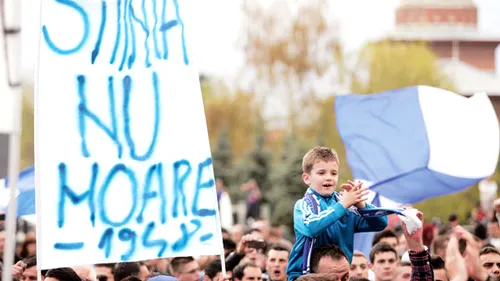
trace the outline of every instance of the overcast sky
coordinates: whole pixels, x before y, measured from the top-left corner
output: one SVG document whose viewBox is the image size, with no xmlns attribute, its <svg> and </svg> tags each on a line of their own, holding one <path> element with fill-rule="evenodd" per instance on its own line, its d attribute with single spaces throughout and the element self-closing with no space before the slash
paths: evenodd
<svg viewBox="0 0 500 281">
<path fill-rule="evenodd" d="M 201 72 L 231 79 L 242 66 L 243 56 L 237 45 L 237 40 L 242 29 L 241 24 L 241 0 L 187 0 L 190 4 L 181 7 L 194 15 L 196 21 L 186 23 L 191 39 L 191 48 L 194 60 Z M 342 42 L 347 50 L 353 50 L 361 46 L 368 40 L 374 39 L 382 36 L 394 28 L 395 16 L 395 10 L 400 0 L 332 0 L 333 6 L 331 13 L 333 19 L 339 21 Z M 36 45 L 38 41 L 39 20 L 38 1 L 34 0 L 23 0 L 23 63 L 24 75 L 28 78 L 32 76 L 37 54 Z M 500 0 L 476 0 L 479 11 L 479 28 L 483 33 L 500 35 Z M 500 52 L 497 48 L 497 74 L 499 74 Z"/>
</svg>

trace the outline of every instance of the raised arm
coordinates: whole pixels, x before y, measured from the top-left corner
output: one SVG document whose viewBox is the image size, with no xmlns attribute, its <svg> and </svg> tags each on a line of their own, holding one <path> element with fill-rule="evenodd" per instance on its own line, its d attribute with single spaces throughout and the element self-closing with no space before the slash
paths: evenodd
<svg viewBox="0 0 500 281">
<path fill-rule="evenodd" d="M 314 214 L 311 207 L 305 200 L 300 200 L 296 202 L 294 209 L 294 226 L 297 231 L 306 236 L 311 237 L 316 237 L 320 233 L 344 216 L 346 214 L 346 210 L 342 204 L 338 202 L 324 210 L 321 210 L 318 214 Z"/>
</svg>

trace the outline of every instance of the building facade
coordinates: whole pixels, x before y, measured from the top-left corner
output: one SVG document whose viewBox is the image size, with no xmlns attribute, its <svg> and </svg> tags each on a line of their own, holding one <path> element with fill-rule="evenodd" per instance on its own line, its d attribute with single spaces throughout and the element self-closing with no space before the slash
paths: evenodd
<svg viewBox="0 0 500 281">
<path fill-rule="evenodd" d="M 473 0 L 401 0 L 396 13 L 396 28 L 389 36 L 389 40 L 403 42 L 414 42 L 419 41 L 426 42 L 439 58 L 439 64 L 444 73 L 448 76 L 460 94 L 469 96 L 477 92 L 486 92 L 490 98 L 500 120 L 500 76 L 495 72 L 496 66 L 495 52 L 500 44 L 500 34 L 486 34 L 478 29 L 478 9 Z"/>
</svg>

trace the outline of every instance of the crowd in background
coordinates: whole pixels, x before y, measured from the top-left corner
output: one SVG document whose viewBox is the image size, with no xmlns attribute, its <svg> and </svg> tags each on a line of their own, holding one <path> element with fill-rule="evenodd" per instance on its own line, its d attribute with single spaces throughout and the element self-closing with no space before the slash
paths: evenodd
<svg viewBox="0 0 500 281">
<path fill-rule="evenodd" d="M 221 181 L 216 182 L 221 217 L 226 269 L 229 277 L 236 281 L 256 280 L 287 281 L 286 269 L 294 238 L 284 235 L 284 227 L 279 225 L 271 225 L 268 219 L 260 217 L 260 190 L 253 180 L 242 186 L 241 190 L 247 193 L 247 214 L 245 223 L 235 223 L 232 214 L 230 198 Z M 453 237 L 460 237 L 458 245 L 460 252 L 465 258 L 466 270 L 472 270 L 479 274 L 484 271 L 490 275 L 466 275 L 475 280 L 481 280 L 485 276 L 489 278 L 500 277 L 500 199 L 496 199 L 489 207 L 479 203 L 471 214 L 471 224 L 461 226 L 457 215 L 451 214 L 446 223 L 434 218 L 424 222 L 421 232 L 421 242 L 431 254 L 430 264 L 434 280 L 449 280 L 461 270 L 453 268 L 447 259 L 452 256 L 449 243 Z M 313 252 L 311 263 L 313 275 L 301 277 L 301 280 L 357 280 L 388 281 L 419 280 L 415 273 L 415 268 L 408 256 L 408 236 L 397 216 L 390 216 L 388 227 L 375 235 L 372 242 L 373 248 L 369 255 L 355 251 L 351 262 L 347 264 L 347 258 L 337 246 L 323 247 Z M 223 280 L 220 256 L 189 257 L 163 258 L 134 262 L 107 264 L 98 264 L 55 269 L 41 271 L 43 281 L 176 281 L 214 281 Z M 13 279 L 21 281 L 36 280 L 37 272 L 35 225 L 19 219 L 17 236 L 16 263 L 12 268 Z M 2 257 L 5 244 L 4 217 L 0 217 L 0 257 Z M 459 265 L 453 257 L 455 268 Z M 323 259 L 328 259 L 327 267 Z"/>
</svg>

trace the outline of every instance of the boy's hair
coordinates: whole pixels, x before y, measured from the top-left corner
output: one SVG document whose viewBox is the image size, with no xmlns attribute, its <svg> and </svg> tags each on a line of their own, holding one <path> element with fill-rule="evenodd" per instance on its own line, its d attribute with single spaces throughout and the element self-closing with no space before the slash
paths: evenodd
<svg viewBox="0 0 500 281">
<path fill-rule="evenodd" d="M 311 256 L 311 260 L 310 264 L 311 268 L 311 272 L 313 273 L 317 272 L 317 268 L 319 265 L 321 258 L 329 256 L 332 260 L 336 261 L 345 258 L 348 262 L 349 260 L 346 255 L 339 246 L 332 244 L 329 245 L 323 245 L 318 247 L 314 249 Z"/>
<path fill-rule="evenodd" d="M 385 230 L 375 234 L 374 238 L 373 236 L 372 246 L 376 245 L 377 244 L 384 238 L 396 238 L 399 243 L 399 238 L 393 231 L 389 230 Z"/>
<path fill-rule="evenodd" d="M 375 255 L 381 253 L 388 252 L 392 252 L 394 253 L 396 258 L 398 257 L 397 251 L 391 246 L 387 243 L 383 242 L 379 242 L 381 243 L 378 243 L 374 246 L 373 247 L 370 252 L 370 262 L 373 264 L 375 261 Z"/>
<path fill-rule="evenodd" d="M 334 161 L 338 164 L 340 164 L 339 162 L 338 155 L 336 151 L 330 148 L 324 147 L 315 147 L 307 152 L 303 158 L 302 164 L 303 172 L 306 173 L 310 173 L 314 164 L 317 160 L 320 160 L 326 162 Z"/>
</svg>

